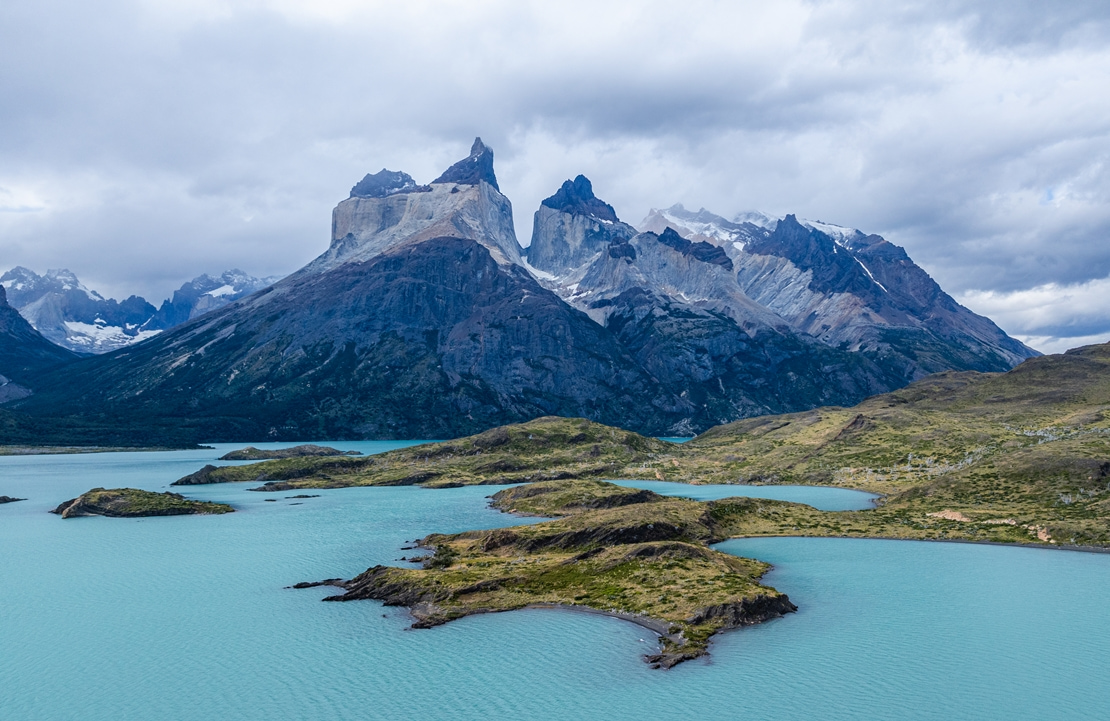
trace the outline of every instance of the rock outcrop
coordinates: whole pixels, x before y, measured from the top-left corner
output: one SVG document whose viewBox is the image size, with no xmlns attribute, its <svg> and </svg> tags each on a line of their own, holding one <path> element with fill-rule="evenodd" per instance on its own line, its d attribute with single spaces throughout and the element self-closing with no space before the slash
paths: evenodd
<svg viewBox="0 0 1110 721">
<path fill-rule="evenodd" d="M 275 449 L 259 449 L 252 446 L 225 454 L 218 459 L 228 461 L 244 461 L 267 460 L 308 457 L 360 456 L 362 452 L 354 451 L 342 451 L 329 447 L 310 444 L 302 444 L 295 447 Z"/>
<path fill-rule="evenodd" d="M 567 180 L 554 195 L 544 200 L 535 214 L 532 241 L 527 251 L 528 264 L 535 269 L 544 273 L 568 277 L 602 254 L 608 253 L 611 246 L 618 245 L 634 236 L 637 232 L 633 227 L 619 221 L 613 207 L 595 197 L 590 181 L 580 174 L 573 181 Z"/>
<path fill-rule="evenodd" d="M 130 488 L 113 489 L 95 488 L 84 494 L 61 504 L 50 512 L 65 518 L 85 516 L 136 517 L 229 513 L 234 510 L 229 505 L 218 503 L 188 499 L 176 493 L 159 493 Z"/>
</svg>

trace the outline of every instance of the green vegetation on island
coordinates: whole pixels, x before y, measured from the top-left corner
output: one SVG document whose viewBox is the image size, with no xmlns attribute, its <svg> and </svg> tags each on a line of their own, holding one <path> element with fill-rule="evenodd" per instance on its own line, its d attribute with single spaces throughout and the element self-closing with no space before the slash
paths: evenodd
<svg viewBox="0 0 1110 721">
<path fill-rule="evenodd" d="M 302 457 L 362 456 L 360 451 L 342 451 L 329 447 L 310 444 L 303 444 L 292 447 L 276 449 L 261 449 L 251 446 L 225 454 L 218 460 L 249 461 L 283 459 Z"/>
<path fill-rule="evenodd" d="M 546 417 L 522 424 L 499 427 L 471 437 L 446 442 L 425 444 L 365 457 L 293 458 L 240 466 L 208 466 L 177 481 L 173 485 L 248 481 L 265 483 L 259 490 L 268 491 L 374 485 L 423 485 L 429 487 L 451 487 L 476 484 L 503 484 L 577 478 L 616 478 L 627 469 L 646 464 L 675 450 L 677 445 L 581 419 Z"/>
<path fill-rule="evenodd" d="M 645 658 L 652 665 L 663 668 L 706 654 L 710 637 L 722 630 L 761 622 L 797 610 L 785 595 L 758 582 L 770 565 L 715 551 L 706 545 L 732 536 L 752 505 L 745 498 L 706 503 L 665 497 L 597 481 L 558 481 L 533 484 L 501 491 L 492 498 L 495 507 L 563 517 L 534 525 L 448 535 L 434 534 L 422 539 L 421 545 L 435 550 L 418 570 L 376 566 L 347 582 L 328 581 L 345 589 L 345 593 L 325 600 L 375 599 L 411 608 L 418 628 L 434 626 L 469 615 L 531 607 L 566 607 L 605 613 L 638 623 L 659 634 L 662 650 Z"/>
<path fill-rule="evenodd" d="M 871 491 L 884 495 L 877 509 L 835 514 L 798 506 L 792 520 L 752 529 L 752 535 L 850 535 L 901 538 L 940 538 L 1094 546 L 1110 546 L 1110 344 L 1106 344 L 1028 360 L 1008 373 L 944 373 L 930 376 L 900 391 L 876 396 L 852 408 L 822 408 L 807 412 L 747 419 L 715 428 L 685 444 L 672 444 L 582 420 L 549 417 L 443 443 L 427 444 L 362 458 L 299 458 L 232 467 L 210 466 L 177 482 L 182 485 L 200 482 L 256 481 L 261 492 L 366 485 L 422 485 L 430 487 L 531 482 L 558 479 L 640 479 L 700 483 L 825 485 Z"/>
<path fill-rule="evenodd" d="M 50 512 L 65 518 L 97 515 L 113 517 L 136 517 L 202 514 L 220 514 L 233 512 L 233 508 L 226 504 L 188 499 L 176 493 L 161 493 L 129 488 L 113 489 L 95 488 L 76 498 L 62 503 Z"/>
</svg>

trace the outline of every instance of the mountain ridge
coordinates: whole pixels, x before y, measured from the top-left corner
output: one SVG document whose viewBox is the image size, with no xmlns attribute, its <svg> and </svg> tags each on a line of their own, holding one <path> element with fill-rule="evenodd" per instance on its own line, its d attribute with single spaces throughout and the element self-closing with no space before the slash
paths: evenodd
<svg viewBox="0 0 1110 721">
<path fill-rule="evenodd" d="M 277 278 L 255 278 L 236 268 L 215 277 L 204 274 L 185 283 L 157 308 L 140 296 L 132 295 L 123 301 L 107 298 L 88 288 L 68 269 L 51 269 L 41 276 L 25 267 L 18 265 L 0 276 L 0 285 L 6 286 L 12 306 L 52 343 L 79 354 L 103 353 L 138 342 L 273 283 Z"/>
<path fill-rule="evenodd" d="M 532 243 L 525 251 L 516 240 L 511 203 L 497 188 L 492 150 L 477 137 L 468 155 L 426 186 L 399 170 L 366 175 L 334 209 L 330 245 L 316 260 L 278 283 L 138 344 L 42 373 L 33 396 L 9 403 L 7 409 L 76 424 L 107 415 L 132 428 L 161 427 L 178 418 L 190 440 L 453 437 L 546 415 L 579 416 L 653 435 L 689 435 L 737 418 L 854 403 L 905 384 L 925 373 L 927 363 L 962 369 L 983 361 L 975 347 L 956 348 L 935 333 L 926 340 L 894 336 L 924 332 L 880 317 L 879 280 L 831 236 L 792 218 L 772 223 L 762 215 L 715 230 L 708 215 L 698 238 L 683 226 L 642 232 L 620 220 L 583 175 L 567 181 L 536 210 Z M 854 347 L 844 339 L 822 337 L 796 315 L 815 308 L 830 317 L 847 309 L 846 329 L 881 327 Z M 890 276 L 904 259 L 880 238 L 859 234 L 848 240 L 883 260 L 878 275 Z M 786 315 L 749 294 L 779 283 L 789 292 Z M 778 274 L 771 278 L 744 275 L 758 265 Z M 997 354 L 982 363 L 1009 368 L 1008 360 Z"/>
</svg>

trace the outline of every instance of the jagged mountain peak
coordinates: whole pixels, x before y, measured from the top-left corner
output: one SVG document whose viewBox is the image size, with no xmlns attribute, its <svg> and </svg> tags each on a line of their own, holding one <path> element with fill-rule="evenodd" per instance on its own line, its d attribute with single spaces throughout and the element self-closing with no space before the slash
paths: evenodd
<svg viewBox="0 0 1110 721">
<path fill-rule="evenodd" d="M 449 167 L 440 177 L 433 181 L 433 184 L 446 183 L 452 183 L 464 185 L 478 185 L 480 181 L 485 181 L 495 189 L 500 190 L 494 172 L 494 154 L 492 149 L 483 143 L 480 137 L 476 137 L 468 157 L 461 160 Z"/>
<path fill-rule="evenodd" d="M 618 218 L 613 207 L 595 196 L 591 182 L 586 176 L 579 174 L 572 180 L 565 181 L 556 193 L 542 201 L 541 205 L 572 214 L 587 215 L 608 222 L 619 222 Z"/>
<path fill-rule="evenodd" d="M 551 277 L 544 280 L 565 279 L 575 276 L 588 262 L 604 254 L 614 246 L 621 245 L 637 234 L 636 228 L 620 221 L 612 206 L 600 199 L 594 194 L 592 184 L 586 176 L 580 174 L 572 180 L 566 180 L 553 195 L 542 201 L 535 214 L 531 243 L 527 251 L 529 267 Z M 626 247 L 621 252 L 631 250 Z"/>
<path fill-rule="evenodd" d="M 455 164 L 429 185 L 417 186 L 407 174 L 385 170 L 362 180 L 367 184 L 339 203 L 333 211 L 331 246 L 299 273 L 321 273 L 351 262 L 365 262 L 383 253 L 407 244 L 422 243 L 434 238 L 452 237 L 473 239 L 488 248 L 498 264 L 522 264 L 521 251 L 513 226 L 511 202 L 499 191 L 493 169 L 493 151 L 476 137 L 470 156 Z"/>
<path fill-rule="evenodd" d="M 35 272 L 23 266 L 15 266 L 0 277 L 0 287 L 11 288 L 15 290 L 21 290 L 26 286 L 33 283 L 40 278 Z"/>
<path fill-rule="evenodd" d="M 76 291 L 98 301 L 104 299 L 99 293 L 90 290 L 82 284 L 74 273 L 67 269 L 49 269 L 42 276 L 23 266 L 17 266 L 0 276 L 0 284 L 6 287 L 12 295 L 10 301 L 14 307 L 21 307 L 51 292 L 59 292 Z"/>
<path fill-rule="evenodd" d="M 418 186 L 411 176 L 401 171 L 391 171 L 384 168 L 376 174 L 368 174 L 351 189 L 350 198 L 380 198 L 399 193 L 411 192 L 423 190 L 431 190 L 426 186 Z"/>
</svg>

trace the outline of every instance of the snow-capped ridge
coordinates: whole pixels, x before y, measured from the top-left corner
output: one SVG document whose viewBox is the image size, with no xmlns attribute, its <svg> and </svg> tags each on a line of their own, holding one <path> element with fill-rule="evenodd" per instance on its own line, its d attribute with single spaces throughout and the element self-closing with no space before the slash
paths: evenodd
<svg viewBox="0 0 1110 721">
<path fill-rule="evenodd" d="M 184 284 L 157 309 L 143 298 L 133 295 L 119 302 L 86 287 L 73 272 L 66 269 L 51 269 L 41 276 L 22 266 L 10 270 L 0 277 L 0 283 L 11 298 L 11 305 L 48 340 L 66 349 L 83 354 L 107 352 L 135 343 L 271 285 L 279 278 L 255 278 L 238 269 L 227 271 L 218 276 L 203 274 Z"/>
</svg>

